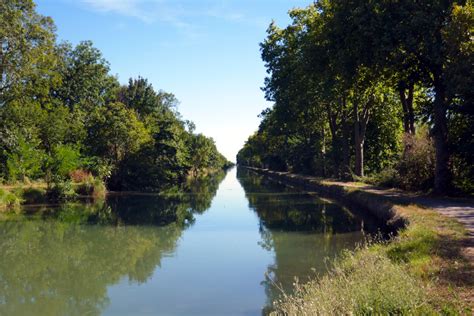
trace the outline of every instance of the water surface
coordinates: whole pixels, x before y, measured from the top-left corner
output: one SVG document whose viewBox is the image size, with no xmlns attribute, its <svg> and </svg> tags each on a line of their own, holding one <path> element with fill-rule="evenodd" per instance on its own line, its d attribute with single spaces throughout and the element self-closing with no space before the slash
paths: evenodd
<svg viewBox="0 0 474 316">
<path fill-rule="evenodd" d="M 7 215 L 0 224 L 0 315 L 261 315 L 280 293 L 274 283 L 289 291 L 296 276 L 303 281 L 316 272 L 323 274 L 326 270 L 325 258 L 334 256 L 344 249 L 350 249 L 363 239 L 362 227 L 367 227 L 367 220 L 332 202 L 289 188 L 249 171 L 233 169 L 225 175 L 190 183 L 184 191 L 171 192 L 165 195 L 113 195 L 102 203 L 65 205 L 58 209 L 25 210 L 29 215 Z"/>
</svg>

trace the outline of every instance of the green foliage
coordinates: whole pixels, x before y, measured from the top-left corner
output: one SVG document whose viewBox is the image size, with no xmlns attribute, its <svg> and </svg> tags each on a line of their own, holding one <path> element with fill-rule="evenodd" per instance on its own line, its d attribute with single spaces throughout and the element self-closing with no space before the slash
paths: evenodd
<svg viewBox="0 0 474 316">
<path fill-rule="evenodd" d="M 78 195 L 89 196 L 96 198 L 104 198 L 106 194 L 107 191 L 104 182 L 99 179 L 96 179 L 92 177 L 90 177 L 90 178 L 78 184 L 76 188 L 75 187 L 75 191 Z"/>
<path fill-rule="evenodd" d="M 239 164 L 305 173 L 327 177 L 348 178 L 352 173 L 361 178 L 367 171 L 371 177 L 387 168 L 396 168 L 404 175 L 397 181 L 384 181 L 399 184 L 406 188 L 434 189 L 440 193 L 448 193 L 452 178 L 460 190 L 469 191 L 473 189 L 472 102 L 472 71 L 474 47 L 472 40 L 474 13 L 472 1 L 420 3 L 409 1 L 390 2 L 378 1 L 371 2 L 337 0 L 316 2 L 303 9 L 294 9 L 289 12 L 291 23 L 285 28 L 279 28 L 273 21 L 267 29 L 267 36 L 261 45 L 261 52 L 268 74 L 263 88 L 267 100 L 273 102 L 273 107 L 261 113 L 262 121 L 257 132 L 249 138 L 237 157 Z M 436 159 L 432 160 L 433 152 L 417 140 L 416 152 L 410 152 L 410 138 L 416 139 L 416 129 L 425 124 L 429 126 Z M 417 177 L 412 173 L 418 166 L 423 174 Z"/>
<path fill-rule="evenodd" d="M 20 188 L 16 190 L 15 191 L 16 195 L 20 197 L 22 204 L 39 204 L 48 202 L 47 199 L 46 192 L 47 191 L 42 188 L 30 187 L 26 187 L 28 188 Z"/>
<path fill-rule="evenodd" d="M 70 145 L 58 145 L 54 147 L 54 148 L 47 162 L 46 166 L 48 173 L 60 179 L 66 179 L 72 171 L 77 169 L 82 166 L 81 154 L 78 150 Z"/>
<path fill-rule="evenodd" d="M 94 112 L 90 120 L 88 128 L 88 136 L 86 142 L 90 152 L 96 156 L 103 157 L 114 164 L 118 164 L 127 154 L 136 152 L 142 144 L 150 141 L 150 137 L 142 122 L 137 118 L 136 114 L 132 109 L 128 109 L 124 104 L 117 102 L 107 104 L 107 106 L 99 108 Z"/>
<path fill-rule="evenodd" d="M 49 201 L 58 202 L 62 202 L 69 201 L 75 198 L 77 194 L 74 189 L 73 183 L 69 180 L 60 180 L 58 179 L 49 185 L 46 194 Z"/>
<path fill-rule="evenodd" d="M 15 99 L 26 100 L 33 94 L 40 98 L 46 98 L 49 93 L 49 86 L 57 84 L 59 77 L 55 70 L 56 61 L 54 44 L 56 37 L 54 33 L 55 27 L 51 18 L 39 15 L 35 10 L 35 5 L 32 0 L 12 0 L 0 2 L 0 42 L 2 48 L 0 52 L 0 107 Z"/>
<path fill-rule="evenodd" d="M 13 0 L 0 4 L 0 91 L 0 176 L 8 181 L 23 181 L 44 177 L 49 186 L 48 195 L 57 201 L 73 197 L 69 176 L 72 171 L 82 168 L 98 179 L 82 184 L 81 192 L 96 195 L 103 195 L 105 191 L 103 181 L 115 189 L 149 189 L 154 190 L 182 183 L 189 172 L 200 172 L 205 169 L 222 169 L 230 164 L 217 150 L 213 141 L 201 135 L 195 135 L 191 123 L 183 121 L 176 109 L 178 102 L 173 94 L 156 89 L 144 78 L 130 79 L 128 85 L 121 87 L 115 77 L 110 74 L 110 67 L 100 51 L 89 41 L 80 42 L 76 47 L 68 43 L 55 44 L 55 28 L 51 19 L 37 14 L 32 0 Z"/>
<path fill-rule="evenodd" d="M 3 208 L 12 208 L 16 206 L 20 205 L 21 199 L 16 195 L 15 194 L 0 188 L 0 210 Z"/>
<path fill-rule="evenodd" d="M 164 92 L 162 91 L 156 92 L 151 84 L 148 83 L 147 79 L 140 77 L 136 79 L 129 78 L 128 86 L 122 86 L 118 93 L 118 100 L 136 111 L 139 116 L 144 116 L 165 111 L 175 107 L 178 102 L 173 94 Z"/>
<path fill-rule="evenodd" d="M 18 142 L 12 151 L 6 153 L 6 170 L 7 178 L 11 181 L 19 180 L 24 181 L 29 178 L 36 178 L 43 174 L 41 169 L 44 159 L 44 152 L 37 148 L 38 144 L 26 141 L 25 139 L 19 137 Z"/>
<path fill-rule="evenodd" d="M 69 43 L 61 44 L 57 49 L 59 53 L 60 63 L 61 66 L 59 70 L 62 80 L 62 84 L 55 92 L 60 102 L 71 109 L 76 107 L 88 112 L 92 111 L 95 107 L 104 105 L 109 102 L 114 101 L 118 85 L 117 79 L 109 74 L 109 63 L 103 58 L 102 54 L 98 49 L 94 47 L 91 41 L 83 41 L 73 48 Z"/>
</svg>

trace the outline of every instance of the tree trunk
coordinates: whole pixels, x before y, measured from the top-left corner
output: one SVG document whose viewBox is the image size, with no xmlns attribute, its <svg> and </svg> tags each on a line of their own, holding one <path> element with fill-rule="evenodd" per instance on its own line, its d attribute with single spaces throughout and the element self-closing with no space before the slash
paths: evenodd
<svg viewBox="0 0 474 316">
<path fill-rule="evenodd" d="M 414 90 L 414 83 L 410 82 L 408 86 L 408 94 L 406 94 L 406 85 L 403 81 L 398 85 L 398 89 L 400 100 L 402 105 L 403 113 L 403 119 L 404 131 L 405 133 L 414 135 L 416 131 L 415 128 L 415 122 L 413 106 Z"/>
<path fill-rule="evenodd" d="M 438 194 L 446 194 L 451 187 L 451 176 L 449 168 L 449 161 L 450 155 L 448 145 L 448 136 L 447 117 L 446 94 L 444 85 L 438 76 L 437 80 L 435 79 L 434 87 L 435 91 L 434 110 L 434 124 L 432 132 L 434 139 L 436 155 L 435 172 L 435 192 Z"/>
<path fill-rule="evenodd" d="M 358 135 L 356 135 L 355 140 L 355 174 L 360 177 L 364 177 L 364 149 L 363 151 L 364 144 L 364 140 Z"/>
<path fill-rule="evenodd" d="M 359 116 L 358 114 L 355 114 L 354 133 L 355 158 L 355 174 L 360 177 L 364 177 L 364 164 L 363 149 L 364 141 L 361 132 Z M 355 104 L 354 113 L 358 113 L 357 105 L 357 101 Z"/>
<path fill-rule="evenodd" d="M 343 130 L 342 147 L 342 160 L 341 177 L 344 179 L 349 179 L 350 177 L 350 128 L 349 124 L 345 121 L 342 126 Z"/>
<path fill-rule="evenodd" d="M 415 126 L 415 121 L 413 105 L 414 93 L 414 84 L 412 81 L 409 85 L 408 91 L 407 104 L 408 115 L 409 121 L 409 128 L 412 135 L 415 135 L 416 131 Z"/>
<path fill-rule="evenodd" d="M 369 110 L 372 104 L 373 100 L 369 99 L 369 100 L 362 110 L 362 113 L 359 113 L 359 108 L 357 99 L 354 102 L 354 134 L 355 156 L 355 174 L 360 177 L 364 177 L 364 149 L 365 137 L 366 129 L 369 118 Z"/>
<path fill-rule="evenodd" d="M 326 139 L 325 126 L 323 123 L 321 127 L 322 145 L 321 151 L 322 157 L 322 165 L 323 163 L 322 170 L 322 176 L 325 177 L 327 176 L 326 156 Z"/>
</svg>

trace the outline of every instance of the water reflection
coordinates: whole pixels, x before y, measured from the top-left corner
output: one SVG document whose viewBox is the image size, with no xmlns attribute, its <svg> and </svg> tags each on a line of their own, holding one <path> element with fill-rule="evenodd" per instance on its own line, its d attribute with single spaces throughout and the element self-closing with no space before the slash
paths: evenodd
<svg viewBox="0 0 474 316">
<path fill-rule="evenodd" d="M 255 211 L 258 215 L 260 220 L 262 229 L 267 229 L 283 231 L 293 231 L 317 233 L 330 234 L 335 234 L 358 231 L 364 230 L 364 222 L 361 218 L 357 217 L 346 208 L 325 199 L 300 192 L 245 169 L 238 169 L 237 177 L 240 183 L 244 188 L 246 197 L 249 202 L 249 207 Z"/>
<path fill-rule="evenodd" d="M 296 277 L 303 282 L 316 274 L 326 273 L 327 269 L 327 259 L 334 257 L 344 249 L 353 249 L 356 244 L 364 240 L 364 228 L 367 229 L 367 222 L 344 207 L 327 200 L 312 195 L 299 192 L 246 169 L 238 169 L 237 177 L 243 187 L 251 209 L 255 211 L 259 219 L 259 228 L 262 240 L 260 244 L 265 249 L 274 253 L 274 263 L 268 266 L 267 272 L 262 282 L 267 295 L 267 306 L 263 309 L 264 314 L 270 310 L 272 302 L 282 294 L 280 288 L 288 292 L 292 289 Z M 375 223 L 369 221 L 368 227 L 373 229 Z"/>
<path fill-rule="evenodd" d="M 0 214 L 0 315 L 89 315 L 110 314 L 225 315 L 230 314 L 257 315 L 270 309 L 272 303 L 280 294 L 273 282 L 280 283 L 285 289 L 290 290 L 295 276 L 303 280 L 314 273 L 313 268 L 322 273 L 326 271 L 325 257 L 332 257 L 363 239 L 362 228 L 367 228 L 367 221 L 338 205 L 291 189 L 245 170 L 232 170 L 223 183 L 224 174 L 188 182 L 184 189 L 170 191 L 160 194 L 116 194 L 99 203 L 89 204 L 67 204 L 57 208 L 45 207 L 25 210 L 22 214 Z M 219 185 L 219 193 L 213 202 Z"/>
<path fill-rule="evenodd" d="M 180 192 L 168 192 L 162 195 L 136 196 L 114 196 L 100 203 L 86 205 L 82 204 L 67 204 L 57 208 L 28 209 L 22 214 L 2 214 L 2 221 L 0 225 L 0 251 L 2 255 L 0 262 L 0 315 L 99 315 L 110 304 L 107 294 L 107 287 L 127 278 L 130 283 L 144 283 L 150 278 L 154 270 L 161 265 L 161 260 L 173 254 L 176 244 L 184 229 L 193 223 L 195 213 L 200 213 L 208 208 L 225 174 L 218 174 L 216 176 L 187 183 L 185 190 Z"/>
<path fill-rule="evenodd" d="M 159 229 L 130 227 L 105 227 L 83 226 L 53 221 L 49 222 L 27 221 L 22 222 L 12 221 L 0 225 L 0 249 L 2 256 L 0 263 L 0 315 L 99 315 L 109 302 L 107 295 L 107 286 L 115 283 L 125 276 L 131 282 L 144 283 L 160 263 L 162 257 L 174 251 L 175 244 L 182 231 L 181 227 L 170 225 Z"/>
</svg>

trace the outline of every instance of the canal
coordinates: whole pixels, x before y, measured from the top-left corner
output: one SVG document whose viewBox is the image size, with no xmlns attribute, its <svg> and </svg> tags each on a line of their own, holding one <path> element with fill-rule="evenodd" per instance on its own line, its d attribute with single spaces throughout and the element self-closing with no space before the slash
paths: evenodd
<svg viewBox="0 0 474 316">
<path fill-rule="evenodd" d="M 158 194 L 112 194 L 102 203 L 66 204 L 58 208 L 43 206 L 4 218 L 0 223 L 0 315 L 261 315 L 281 293 L 281 288 L 289 292 L 296 277 L 302 282 L 316 274 L 323 274 L 327 269 L 327 258 L 332 258 L 345 249 L 351 249 L 364 240 L 364 231 L 375 231 L 375 225 L 372 221 L 338 204 L 311 194 L 290 188 L 247 170 L 234 168 L 225 174 L 189 183 L 184 190 Z"/>
</svg>

